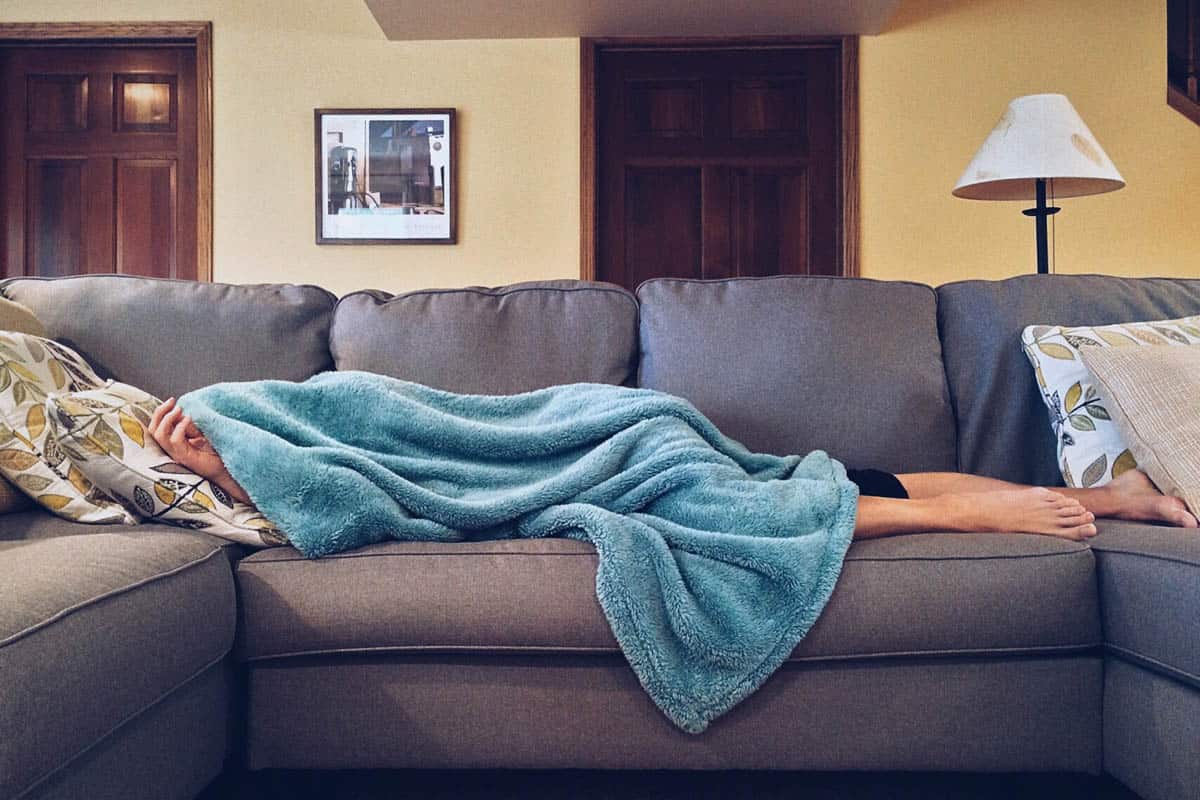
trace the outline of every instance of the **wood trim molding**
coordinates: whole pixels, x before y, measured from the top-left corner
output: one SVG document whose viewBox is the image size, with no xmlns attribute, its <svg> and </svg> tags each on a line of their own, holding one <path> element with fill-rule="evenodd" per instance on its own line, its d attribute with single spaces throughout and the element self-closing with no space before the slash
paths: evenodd
<svg viewBox="0 0 1200 800">
<path fill-rule="evenodd" d="M 583 38 L 580 42 L 581 69 L 580 76 L 581 91 L 580 200 L 580 276 L 582 280 L 595 280 L 597 248 L 597 221 L 598 205 L 596 193 L 597 170 L 596 159 L 597 139 L 596 116 L 596 64 L 598 50 L 595 39 Z"/>
<path fill-rule="evenodd" d="M 212 23 L 208 21 L 174 21 L 170 22 L 20 23 L 0 23 L 0 44 L 33 41 L 52 43 L 137 43 L 156 42 L 194 44 L 196 48 L 197 148 L 197 279 L 203 281 L 212 281 L 213 249 L 213 118 Z"/>
<path fill-rule="evenodd" d="M 780 36 L 774 37 L 629 38 L 581 38 L 580 43 L 580 120 L 580 278 L 586 280 L 595 280 L 598 243 L 597 232 L 598 198 L 596 80 L 599 52 L 604 49 L 659 49 L 703 47 L 726 47 L 740 49 L 759 47 L 794 47 L 839 45 L 841 56 L 841 123 L 840 127 L 842 168 L 840 176 L 842 231 L 840 275 L 855 277 L 859 275 L 860 232 L 858 36 Z"/>
<path fill-rule="evenodd" d="M 1184 92 L 1172 85 L 1168 85 L 1167 94 L 1167 104 L 1196 123 L 1200 125 L 1200 104 L 1195 101 Z"/>
<path fill-rule="evenodd" d="M 859 105 L 858 36 L 848 36 L 841 39 L 842 68 L 841 73 L 842 96 L 841 101 L 841 212 L 842 220 L 841 275 L 849 277 L 857 277 L 861 274 L 859 260 L 861 235 L 860 230 L 859 132 Z"/>
</svg>

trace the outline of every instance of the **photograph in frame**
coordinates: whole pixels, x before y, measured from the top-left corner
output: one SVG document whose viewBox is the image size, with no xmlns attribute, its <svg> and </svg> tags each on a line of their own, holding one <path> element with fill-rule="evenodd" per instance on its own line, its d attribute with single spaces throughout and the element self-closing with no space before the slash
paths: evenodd
<svg viewBox="0 0 1200 800">
<path fill-rule="evenodd" d="M 316 240 L 318 244 L 357 244 L 454 243 L 456 234 L 455 151 L 454 109 L 316 109 L 315 114 L 316 169 Z"/>
</svg>

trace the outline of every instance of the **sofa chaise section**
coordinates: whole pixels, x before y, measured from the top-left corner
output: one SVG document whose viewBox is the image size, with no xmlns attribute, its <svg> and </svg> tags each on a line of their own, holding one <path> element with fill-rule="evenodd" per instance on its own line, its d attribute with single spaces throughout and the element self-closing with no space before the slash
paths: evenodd
<svg viewBox="0 0 1200 800">
<path fill-rule="evenodd" d="M 1200 540 L 1197 531 L 1101 519 L 1097 536 L 1089 544 L 1095 554 L 1105 650 L 1103 738 L 1105 769 L 1147 800 L 1198 800 L 1200 794 Z M 937 288 L 939 327 L 959 435 L 959 461 L 964 470 L 1022 482 L 1062 485 L 1047 414 L 1029 365 L 1017 344 L 1023 327 L 1032 324 L 1088 325 L 1175 318 L 1200 314 L 1200 280 L 1051 275 L 1018 277 L 1002 281 L 964 281 Z"/>
<path fill-rule="evenodd" d="M 95 527 L 59 522 L 64 528 L 91 528 L 91 532 L 67 531 L 56 537 L 44 528 L 38 538 L 22 538 L 20 514 L 0 519 L 0 597 L 0 692 L 0 798 L 190 798 L 224 768 L 233 713 L 229 654 L 236 630 L 236 603 L 229 561 L 222 547 L 211 537 L 155 526 L 98 533 Z"/>
</svg>

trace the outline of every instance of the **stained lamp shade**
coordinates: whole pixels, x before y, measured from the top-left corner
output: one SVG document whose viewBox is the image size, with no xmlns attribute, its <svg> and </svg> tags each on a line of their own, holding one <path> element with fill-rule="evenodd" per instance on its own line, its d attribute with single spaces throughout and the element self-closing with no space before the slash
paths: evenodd
<svg viewBox="0 0 1200 800">
<path fill-rule="evenodd" d="M 980 200 L 1029 200 L 1035 197 L 1035 179 L 1050 179 L 1053 197 L 1060 198 L 1102 193 L 1122 188 L 1126 183 L 1066 96 L 1059 94 L 1039 94 L 1015 98 L 965 170 L 952 192 L 955 197 Z"/>
</svg>

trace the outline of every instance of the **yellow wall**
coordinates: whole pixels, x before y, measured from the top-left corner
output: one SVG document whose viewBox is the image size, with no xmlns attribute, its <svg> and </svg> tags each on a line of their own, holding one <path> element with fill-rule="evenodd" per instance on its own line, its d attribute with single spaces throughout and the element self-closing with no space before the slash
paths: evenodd
<svg viewBox="0 0 1200 800">
<path fill-rule="evenodd" d="M 214 24 L 215 130 L 215 279 L 236 282 L 283 281 L 319 283 L 339 293 L 367 286 L 395 291 L 432 286 L 489 284 L 578 275 L 578 44 L 572 39 L 433 42 L 388 42 L 361 0 L 105 0 L 105 19 L 211 19 Z M 1165 105 L 1164 3 L 1159 0 L 906 0 L 885 33 L 861 43 L 862 272 L 865 276 L 937 283 L 965 278 L 996 278 L 1033 271 L 1033 223 L 1019 214 L 1022 203 L 986 203 L 952 199 L 950 189 L 1011 98 L 1028 93 L 1057 90 L 1069 96 L 1130 185 L 1113 194 L 1064 200 L 1056 222 L 1058 271 L 1200 276 L 1200 256 L 1191 232 L 1200 216 L 1200 128 Z M 453 106 L 459 109 L 459 241 L 457 246 L 318 246 L 313 243 L 312 108 L 323 106 Z M 96 20 L 96 3 L 77 0 L 3 0 L 0 21 Z"/>
<path fill-rule="evenodd" d="M 966 201 L 951 197 L 950 190 L 1012 97 L 1039 92 L 1066 93 L 1124 177 L 1128 186 L 1110 194 L 1061 200 L 1062 212 L 1055 217 L 1058 272 L 1200 277 L 1200 128 L 1165 104 L 1165 4 L 1160 0 L 906 0 L 884 34 L 861 41 L 862 274 L 878 278 L 911 278 L 934 284 L 966 278 L 1001 278 L 1034 270 L 1034 223 L 1019 213 L 1028 203 Z"/>
<path fill-rule="evenodd" d="M 389 43 L 362 0 L 105 0 L 101 18 L 94 0 L 5 0 L 0 3 L 0 21 L 51 21 L 209 19 L 214 29 L 214 279 L 233 282 L 312 282 L 340 293 L 366 287 L 397 291 L 426 287 L 501 283 L 578 275 L 579 157 L 578 42 L 571 39 Z M 458 108 L 459 201 L 458 245 L 319 246 L 314 243 L 313 109 L 319 107 L 432 107 Z"/>
</svg>

